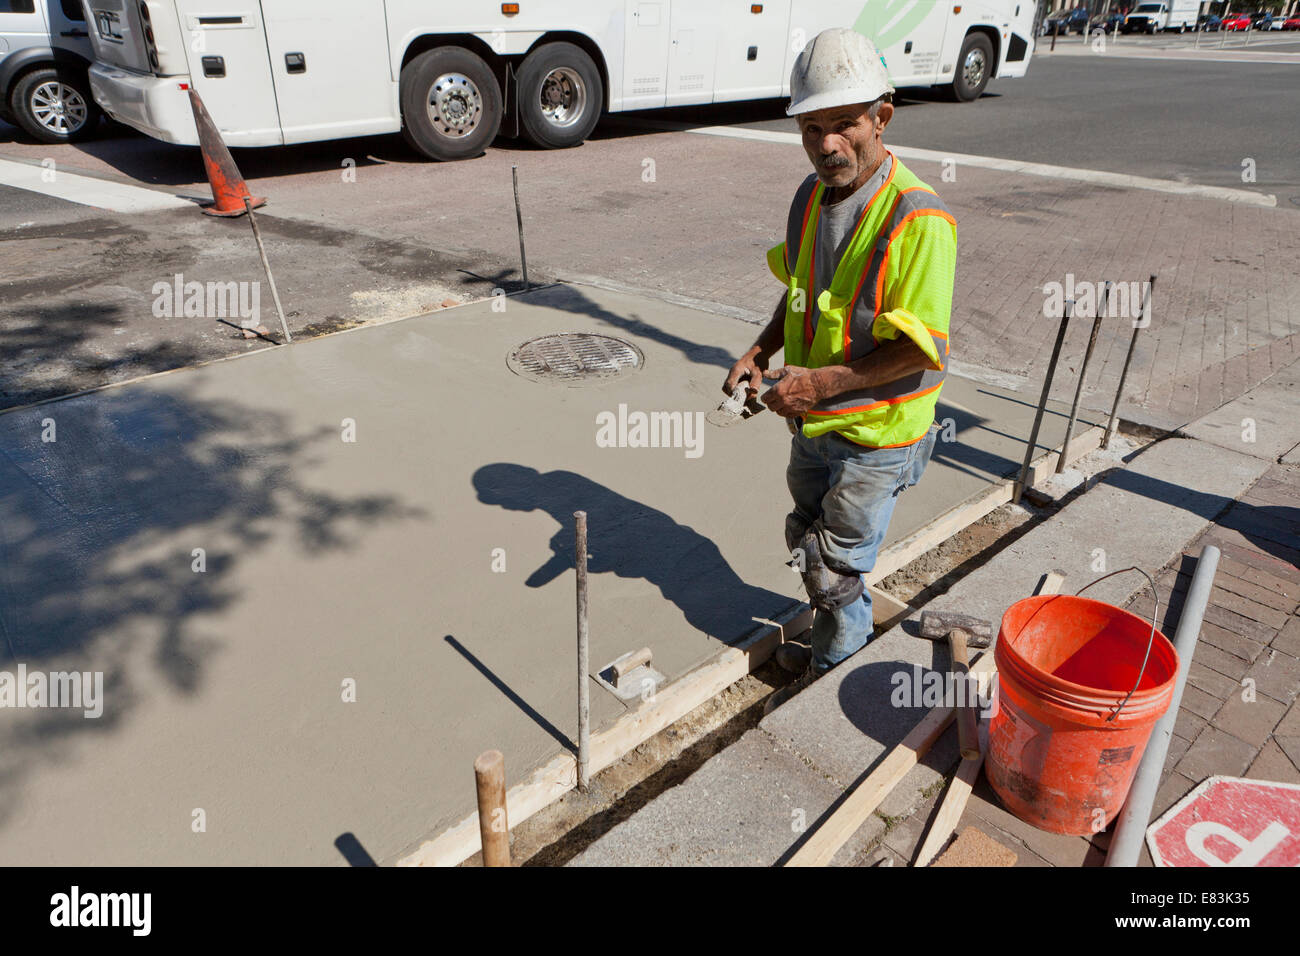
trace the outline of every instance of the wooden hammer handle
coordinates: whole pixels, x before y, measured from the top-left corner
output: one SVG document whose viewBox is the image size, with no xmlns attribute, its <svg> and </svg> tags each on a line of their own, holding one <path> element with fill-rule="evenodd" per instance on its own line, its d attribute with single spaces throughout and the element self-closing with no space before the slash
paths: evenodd
<svg viewBox="0 0 1300 956">
<path fill-rule="evenodd" d="M 981 755 L 978 732 L 978 716 L 972 698 L 973 689 L 969 674 L 968 642 L 968 632 L 961 628 L 953 628 L 948 635 L 951 658 L 951 670 L 960 685 L 961 700 L 955 701 L 960 750 L 963 758 L 974 758 Z"/>
</svg>

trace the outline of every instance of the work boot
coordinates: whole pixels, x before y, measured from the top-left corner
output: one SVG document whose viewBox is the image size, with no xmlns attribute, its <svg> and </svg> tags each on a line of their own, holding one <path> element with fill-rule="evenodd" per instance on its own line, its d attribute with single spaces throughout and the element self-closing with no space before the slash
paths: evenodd
<svg viewBox="0 0 1300 956">
<path fill-rule="evenodd" d="M 817 676 L 810 666 L 801 675 L 781 689 L 770 695 L 764 706 L 764 712 L 765 716 L 786 702 L 813 682 Z"/>
<path fill-rule="evenodd" d="M 774 658 L 780 667 L 791 673 L 799 675 L 804 673 L 808 668 L 811 662 L 812 654 L 810 647 L 800 643 L 787 641 L 779 645 L 774 654 Z"/>
</svg>

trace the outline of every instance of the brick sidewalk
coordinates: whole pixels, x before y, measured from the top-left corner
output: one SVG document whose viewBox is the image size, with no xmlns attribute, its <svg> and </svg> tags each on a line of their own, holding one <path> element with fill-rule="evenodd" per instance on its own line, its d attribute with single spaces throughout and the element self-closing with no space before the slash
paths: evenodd
<svg viewBox="0 0 1300 956">
<path fill-rule="evenodd" d="M 1300 467 L 1275 465 L 1187 549 L 1179 562 L 1156 577 L 1162 600 L 1161 629 L 1172 641 L 1196 560 L 1205 544 L 1220 548 L 1221 557 L 1152 814 L 1153 822 L 1208 776 L 1223 775 L 1300 784 L 1300 518 Z M 956 832 L 973 825 L 1017 854 L 1019 866 L 1099 866 L 1104 860 L 1110 832 L 1091 838 L 1055 835 L 1036 829 L 1004 810 L 982 774 Z M 941 793 L 929 802 L 886 832 L 882 853 L 897 866 L 911 861 Z M 1150 614 L 1150 591 L 1144 589 L 1126 605 L 1137 615 Z M 1152 865 L 1144 844 L 1140 865 Z"/>
</svg>

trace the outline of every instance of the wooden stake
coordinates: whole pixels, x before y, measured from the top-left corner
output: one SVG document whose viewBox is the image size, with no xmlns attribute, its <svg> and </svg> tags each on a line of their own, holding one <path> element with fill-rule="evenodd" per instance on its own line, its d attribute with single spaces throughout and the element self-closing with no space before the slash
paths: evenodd
<svg viewBox="0 0 1300 956">
<path fill-rule="evenodd" d="M 927 866 L 951 836 L 961 818 L 984 760 L 984 752 L 979 752 L 976 756 L 963 758 L 956 775 L 947 790 L 933 820 L 930 830 L 913 863 L 915 867 Z"/>
<path fill-rule="evenodd" d="M 499 750 L 490 750 L 481 754 L 474 762 L 481 843 L 484 867 L 507 867 L 511 865 L 505 791 L 504 758 Z"/>
</svg>

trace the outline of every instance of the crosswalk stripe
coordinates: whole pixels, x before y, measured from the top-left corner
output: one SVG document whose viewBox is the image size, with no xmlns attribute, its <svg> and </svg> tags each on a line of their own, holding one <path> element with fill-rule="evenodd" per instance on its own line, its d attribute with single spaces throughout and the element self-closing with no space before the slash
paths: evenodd
<svg viewBox="0 0 1300 956">
<path fill-rule="evenodd" d="M 41 194 L 71 202 L 117 212 L 129 213 L 193 207 L 193 203 L 178 196 L 143 187 L 103 180 L 65 171 L 60 169 L 0 159 L 0 184 Z"/>
</svg>

